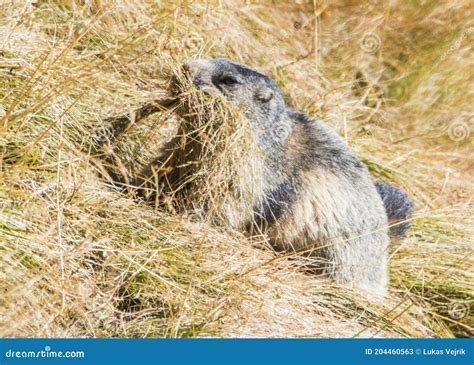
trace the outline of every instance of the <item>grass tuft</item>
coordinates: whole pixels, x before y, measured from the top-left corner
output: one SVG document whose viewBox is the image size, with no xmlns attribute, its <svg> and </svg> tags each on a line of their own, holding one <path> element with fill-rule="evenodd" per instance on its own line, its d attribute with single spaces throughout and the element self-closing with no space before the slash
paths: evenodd
<svg viewBox="0 0 474 365">
<path fill-rule="evenodd" d="M 469 337 L 473 335 L 472 184 L 472 70 L 472 25 L 469 1 L 361 3 L 352 1 L 314 2 L 233 1 L 153 2 L 142 0 L 28 1 L 13 0 L 0 5 L 0 254 L 0 335 L 26 337 L 209 337 Z M 187 58 L 224 56 L 257 68 L 275 78 L 290 106 L 333 125 L 370 168 L 374 176 L 404 188 L 417 204 L 410 237 L 392 245 L 390 255 L 390 296 L 384 303 L 371 303 L 356 293 L 296 269 L 295 261 L 274 253 L 262 237 L 248 238 L 239 233 L 239 216 L 221 215 L 227 211 L 247 212 L 253 202 L 239 201 L 239 191 L 225 191 L 230 180 L 243 189 L 259 188 L 250 183 L 249 175 L 260 171 L 258 166 L 244 164 L 255 151 L 240 112 L 223 107 L 220 101 L 190 91 L 182 105 L 199 117 L 197 128 L 167 111 L 147 116 L 140 124 L 130 126 L 108 149 L 96 146 L 107 135 L 108 117 L 126 114 L 168 95 L 170 77 Z M 177 207 L 162 201 L 149 205 L 103 178 L 109 164 L 118 167 L 125 183 L 144 170 L 177 132 L 180 139 L 195 138 L 199 151 L 198 165 L 183 177 L 183 184 L 197 187 L 193 196 L 175 195 Z M 212 201 L 210 221 L 198 215 Z M 183 150 L 172 151 L 178 160 Z"/>
</svg>

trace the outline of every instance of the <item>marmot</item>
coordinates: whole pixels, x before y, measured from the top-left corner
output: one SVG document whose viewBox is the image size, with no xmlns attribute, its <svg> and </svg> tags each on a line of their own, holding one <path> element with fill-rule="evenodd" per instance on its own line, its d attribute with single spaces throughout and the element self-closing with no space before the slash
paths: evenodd
<svg viewBox="0 0 474 365">
<path fill-rule="evenodd" d="M 248 67 L 225 58 L 188 61 L 183 67 L 184 73 L 197 89 L 225 100 L 242 112 L 248 123 L 245 133 L 229 125 L 233 115 L 227 114 L 209 130 L 209 118 L 198 119 L 200 114 L 210 112 L 203 106 L 188 106 L 180 110 L 184 120 L 176 137 L 167 144 L 162 155 L 145 169 L 136 184 L 150 187 L 152 183 L 159 183 L 161 192 L 184 197 L 188 208 L 210 209 L 210 200 L 217 199 L 228 223 L 235 228 L 266 234 L 272 246 L 279 251 L 298 252 L 312 260 L 315 266 L 341 284 L 361 289 L 382 297 L 387 291 L 387 263 L 389 236 L 403 236 L 409 227 L 408 219 L 412 213 L 412 202 L 403 191 L 386 183 L 375 183 L 366 167 L 353 153 L 332 128 L 318 120 L 295 111 L 287 106 L 277 85 L 271 78 Z M 206 141 L 210 138 L 224 146 L 219 149 L 206 147 Z M 211 185 L 214 189 L 211 196 L 199 189 L 199 184 Z M 226 144 L 218 131 L 228 127 Z M 225 179 L 220 182 L 217 176 L 225 170 Z M 211 165 L 200 164 L 199 160 L 211 161 Z M 402 223 L 389 228 L 395 221 Z M 247 138 L 244 143 L 238 143 L 241 138 Z"/>
</svg>

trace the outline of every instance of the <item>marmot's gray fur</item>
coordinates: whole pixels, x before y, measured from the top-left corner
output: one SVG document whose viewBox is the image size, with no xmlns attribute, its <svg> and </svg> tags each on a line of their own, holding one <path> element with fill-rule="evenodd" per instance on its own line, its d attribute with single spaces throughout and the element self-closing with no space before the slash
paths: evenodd
<svg viewBox="0 0 474 365">
<path fill-rule="evenodd" d="M 251 216 L 244 217 L 246 230 L 264 232 L 276 250 L 302 252 L 310 257 L 320 269 L 341 284 L 364 289 L 376 295 L 385 295 L 388 280 L 387 263 L 389 233 L 394 236 L 403 236 L 409 227 L 407 222 L 389 228 L 389 223 L 406 221 L 412 213 L 412 203 L 402 190 L 385 183 L 374 183 L 366 167 L 353 153 L 332 128 L 315 119 L 294 111 L 287 106 L 278 88 L 272 79 L 254 70 L 225 58 L 187 62 L 183 67 L 195 86 L 204 91 L 220 95 L 242 109 L 254 132 L 254 140 L 262 153 L 255 157 L 261 167 L 258 178 L 264 189 L 255 189 L 251 198 L 253 206 Z M 170 162 L 169 154 L 154 161 L 151 167 Z M 178 168 L 166 177 L 168 185 L 177 172 Z M 149 177 L 155 169 L 149 167 L 143 174 Z M 168 146 L 179 143 L 175 139 Z"/>
</svg>

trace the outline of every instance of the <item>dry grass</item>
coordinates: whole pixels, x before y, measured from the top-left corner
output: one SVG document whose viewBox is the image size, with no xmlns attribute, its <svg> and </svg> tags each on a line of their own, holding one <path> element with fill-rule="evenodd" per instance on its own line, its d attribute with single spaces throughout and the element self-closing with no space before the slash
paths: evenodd
<svg viewBox="0 0 474 365">
<path fill-rule="evenodd" d="M 469 2 L 347 2 L 318 2 L 316 9 L 311 1 L 180 1 L 159 2 L 123 0 L 43 1 L 0 0 L 0 251 L 0 335 L 56 337 L 153 336 L 183 337 L 187 336 L 342 337 L 363 336 L 444 337 L 473 335 L 472 315 L 458 315 L 455 309 L 468 310 L 472 305 L 472 179 L 473 68 L 471 11 Z M 392 249 L 390 261 L 391 294 L 385 303 L 370 303 L 353 292 L 297 270 L 294 261 L 274 254 L 264 240 L 248 239 L 237 232 L 197 221 L 193 215 L 169 211 L 141 203 L 100 178 L 101 158 L 95 151 L 97 131 L 104 127 L 105 117 L 126 112 L 166 94 L 169 71 L 177 68 L 185 58 L 224 55 L 273 75 L 293 107 L 332 124 L 367 163 L 375 176 L 404 187 L 418 204 L 412 235 Z M 162 142 L 175 132 L 176 118 L 167 112 L 152 115 L 117 141 L 115 161 L 126 175 L 135 173 L 155 157 Z M 224 167 L 229 155 L 224 147 L 220 154 Z"/>
</svg>

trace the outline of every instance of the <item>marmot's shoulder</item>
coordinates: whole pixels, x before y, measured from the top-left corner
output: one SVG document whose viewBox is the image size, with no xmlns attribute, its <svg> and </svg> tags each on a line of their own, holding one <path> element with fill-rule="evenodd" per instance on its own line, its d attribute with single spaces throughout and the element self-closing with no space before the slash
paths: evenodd
<svg viewBox="0 0 474 365">
<path fill-rule="evenodd" d="M 360 174 L 361 170 L 365 173 L 366 167 L 349 148 L 346 143 L 337 133 L 333 127 L 317 119 L 296 111 L 288 109 L 286 114 L 293 125 L 293 138 L 295 142 L 291 145 L 290 149 L 297 145 L 301 145 L 297 150 L 302 152 L 300 156 L 306 168 L 313 167 L 321 167 L 329 170 L 339 175 L 345 175 L 350 178 Z M 289 149 L 288 153 L 293 153 Z"/>
</svg>

